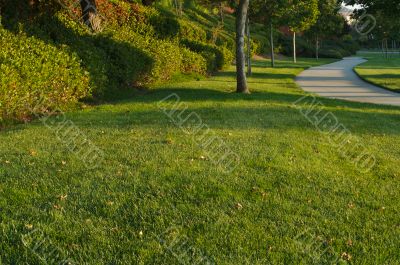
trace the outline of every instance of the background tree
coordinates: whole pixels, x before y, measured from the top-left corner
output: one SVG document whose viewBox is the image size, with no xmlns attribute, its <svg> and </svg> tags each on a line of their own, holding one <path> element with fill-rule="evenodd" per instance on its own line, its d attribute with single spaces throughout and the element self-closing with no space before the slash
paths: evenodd
<svg viewBox="0 0 400 265">
<path fill-rule="evenodd" d="M 257 22 L 264 24 L 267 28 L 267 32 L 269 32 L 270 47 L 271 65 L 273 67 L 275 66 L 274 53 L 274 32 L 276 27 L 283 24 L 282 22 L 285 12 L 287 9 L 286 0 L 253 0 L 250 11 L 250 16 Z"/>
<path fill-rule="evenodd" d="M 337 12 L 340 10 L 341 4 L 336 0 L 319 0 L 318 5 L 318 10 L 319 14 L 316 23 L 309 28 L 306 33 L 310 38 L 315 40 L 315 54 L 317 59 L 319 59 L 319 51 L 320 43 L 322 39 L 333 35 L 337 36 L 343 29 L 344 18 Z"/>
<path fill-rule="evenodd" d="M 344 3 L 352 5 L 357 4 L 361 6 L 361 9 L 354 11 L 354 17 L 360 21 L 356 24 L 358 31 L 363 28 L 364 23 L 369 21 L 362 21 L 366 18 L 365 14 L 367 14 L 375 19 L 376 25 L 371 32 L 368 32 L 368 39 L 377 41 L 384 52 L 385 56 L 388 57 L 388 50 L 389 46 L 395 47 L 398 40 L 399 42 L 400 23 L 398 19 L 398 15 L 400 12 L 400 5 L 398 0 L 348 0 Z M 388 42 L 392 42 L 394 44 L 389 44 Z"/>
<path fill-rule="evenodd" d="M 318 0 L 287 0 L 286 3 L 287 11 L 288 25 L 290 29 L 293 33 L 293 60 L 296 64 L 297 61 L 296 54 L 296 33 L 306 30 L 316 23 L 319 14 L 318 7 Z"/>
</svg>

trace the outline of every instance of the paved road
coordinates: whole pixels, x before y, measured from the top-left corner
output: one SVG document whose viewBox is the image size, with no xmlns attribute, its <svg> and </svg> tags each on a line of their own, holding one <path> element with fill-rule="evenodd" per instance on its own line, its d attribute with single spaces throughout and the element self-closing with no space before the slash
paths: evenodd
<svg viewBox="0 0 400 265">
<path fill-rule="evenodd" d="M 296 82 L 307 92 L 315 93 L 323 97 L 334 98 L 352 101 L 400 106 L 400 93 L 393 92 L 377 87 L 366 82 L 361 79 L 354 73 L 353 68 L 357 65 L 367 61 L 358 57 L 348 57 L 341 61 L 326 65 L 311 68 L 303 72 L 296 78 Z"/>
</svg>

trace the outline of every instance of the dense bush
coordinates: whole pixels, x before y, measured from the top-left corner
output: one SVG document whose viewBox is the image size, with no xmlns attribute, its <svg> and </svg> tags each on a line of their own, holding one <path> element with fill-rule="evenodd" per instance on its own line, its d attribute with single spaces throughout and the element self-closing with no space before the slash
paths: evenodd
<svg viewBox="0 0 400 265">
<path fill-rule="evenodd" d="M 184 73 L 196 73 L 204 75 L 207 73 L 207 62 L 205 58 L 199 54 L 191 51 L 190 50 L 183 47 L 181 48 L 182 58 L 182 64 L 181 71 Z"/>
<path fill-rule="evenodd" d="M 207 68 L 208 72 L 214 72 L 222 69 L 228 66 L 232 63 L 234 56 L 232 52 L 228 49 L 222 46 L 218 46 L 196 41 L 186 39 L 182 39 L 181 44 L 193 51 L 199 53 L 204 57 L 207 62 Z"/>
<path fill-rule="evenodd" d="M 75 54 L 70 52 L 67 48 L 55 47 L 33 37 L 29 37 L 24 34 L 14 34 L 0 27 L 0 43 L 1 47 L 0 54 L 0 121 L 11 119 L 28 119 L 32 114 L 35 109 L 35 114 L 39 114 L 56 109 L 65 109 L 77 103 L 79 99 L 86 97 L 90 95 L 89 77 L 87 72 L 80 66 L 80 60 Z"/>
<path fill-rule="evenodd" d="M 80 21 L 80 6 L 73 0 L 26 1 L 18 0 L 14 3 L 0 1 L 0 10 L 3 20 L 4 29 L 1 29 L 1 71 L 0 112 L 2 119 L 26 118 L 31 114 L 23 107 L 35 105 L 37 99 L 44 96 L 52 101 L 42 108 L 43 112 L 56 108 L 66 108 L 75 104 L 79 99 L 86 98 L 102 99 L 112 95 L 118 94 L 119 90 L 138 86 L 149 85 L 168 80 L 177 73 L 191 73 L 206 74 L 220 70 L 230 65 L 234 58 L 235 45 L 232 30 L 232 17 L 226 17 L 227 25 L 221 26 L 218 17 L 192 6 L 183 16 L 177 16 L 172 12 L 159 7 L 145 7 L 138 1 L 114 0 L 96 0 L 98 10 L 106 19 L 102 25 L 102 31 L 95 34 Z M 259 53 L 265 44 L 260 38 L 252 42 L 252 54 Z M 60 2 L 64 5 L 72 7 L 68 11 L 61 7 Z"/>
<path fill-rule="evenodd" d="M 336 49 L 332 49 L 322 48 L 319 52 L 319 57 L 322 58 L 329 58 L 342 59 L 344 56 Z"/>
<path fill-rule="evenodd" d="M 138 79 L 150 71 L 153 63 L 152 59 L 142 51 L 125 42 L 113 39 L 113 35 L 106 31 L 100 34 L 92 35 L 88 33 L 84 26 L 63 13 L 59 12 L 53 16 L 46 16 L 38 18 L 32 23 L 25 26 L 25 31 L 34 36 L 39 37 L 47 42 L 59 47 L 67 47 L 71 53 L 75 53 L 82 61 L 82 65 L 89 74 L 90 85 L 96 98 L 102 98 L 121 89 L 129 86 Z"/>
</svg>

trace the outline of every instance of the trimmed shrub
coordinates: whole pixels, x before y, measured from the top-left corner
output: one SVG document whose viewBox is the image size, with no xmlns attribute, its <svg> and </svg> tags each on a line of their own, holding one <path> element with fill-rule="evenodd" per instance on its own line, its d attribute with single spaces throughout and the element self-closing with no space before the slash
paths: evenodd
<svg viewBox="0 0 400 265">
<path fill-rule="evenodd" d="M 70 53 L 68 49 L 55 47 L 33 37 L 29 37 L 23 34 L 14 34 L 0 27 L 0 43 L 1 47 L 0 54 L 0 121 L 13 119 L 24 120 L 29 119 L 32 114 L 39 114 L 58 109 L 64 110 L 76 104 L 79 99 L 90 96 L 89 75 L 80 65 L 81 61 L 74 53 Z M 36 106 L 40 103 L 40 107 Z"/>
<path fill-rule="evenodd" d="M 234 57 L 233 53 L 229 50 L 227 48 L 200 42 L 186 39 L 182 39 L 181 44 L 193 51 L 199 53 L 204 57 L 207 62 L 207 72 L 214 72 L 222 69 L 228 66 L 232 63 Z"/>
<path fill-rule="evenodd" d="M 199 54 L 191 51 L 188 49 L 183 47 L 181 48 L 182 58 L 182 64 L 181 71 L 184 73 L 198 73 L 204 75 L 207 73 L 207 62 L 205 58 Z"/>
<path fill-rule="evenodd" d="M 343 57 L 343 56 L 338 50 L 334 49 L 328 49 L 324 48 L 319 51 L 319 57 L 322 58 L 329 58 L 342 59 Z"/>
</svg>

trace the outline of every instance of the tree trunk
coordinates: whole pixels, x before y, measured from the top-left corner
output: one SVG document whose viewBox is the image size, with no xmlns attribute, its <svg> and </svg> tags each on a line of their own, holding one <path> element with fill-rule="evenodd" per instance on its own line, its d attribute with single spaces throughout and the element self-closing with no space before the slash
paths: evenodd
<svg viewBox="0 0 400 265">
<path fill-rule="evenodd" d="M 297 63 L 296 48 L 296 32 L 293 32 L 293 62 L 296 63 Z"/>
<path fill-rule="evenodd" d="M 142 0 L 142 4 L 145 6 L 151 6 L 153 4 L 154 0 Z"/>
<path fill-rule="evenodd" d="M 179 15 L 179 5 L 178 0 L 174 0 L 175 7 L 176 13 L 176 15 Z"/>
<path fill-rule="evenodd" d="M 316 39 L 316 59 L 319 60 L 319 38 L 317 34 Z"/>
<path fill-rule="evenodd" d="M 247 80 L 245 70 L 245 53 L 244 49 L 245 33 L 245 27 L 249 4 L 249 0 L 240 0 L 237 12 L 236 23 L 236 61 L 237 83 L 237 93 L 249 93 L 247 84 Z"/>
<path fill-rule="evenodd" d="M 248 70 L 247 72 L 250 77 L 252 75 L 251 54 L 251 41 L 250 30 L 249 19 L 247 16 L 246 22 L 246 26 L 247 44 L 247 62 Z"/>
<path fill-rule="evenodd" d="M 274 68 L 275 66 L 274 48 L 274 42 L 273 29 L 273 25 L 271 21 L 270 26 L 270 40 L 271 52 L 270 50 L 271 56 L 271 67 Z"/>
<path fill-rule="evenodd" d="M 95 31 L 99 31 L 100 29 L 100 20 L 98 16 L 97 15 L 97 9 L 95 0 L 80 0 L 80 2 L 82 13 L 82 17 L 84 24 L 86 24 L 91 30 Z"/>
<path fill-rule="evenodd" d="M 388 46 L 388 39 L 385 39 L 385 47 L 386 59 L 389 59 Z"/>
<path fill-rule="evenodd" d="M 220 2 L 219 9 L 221 24 L 224 25 L 224 11 L 223 4 L 224 3 Z"/>
</svg>

